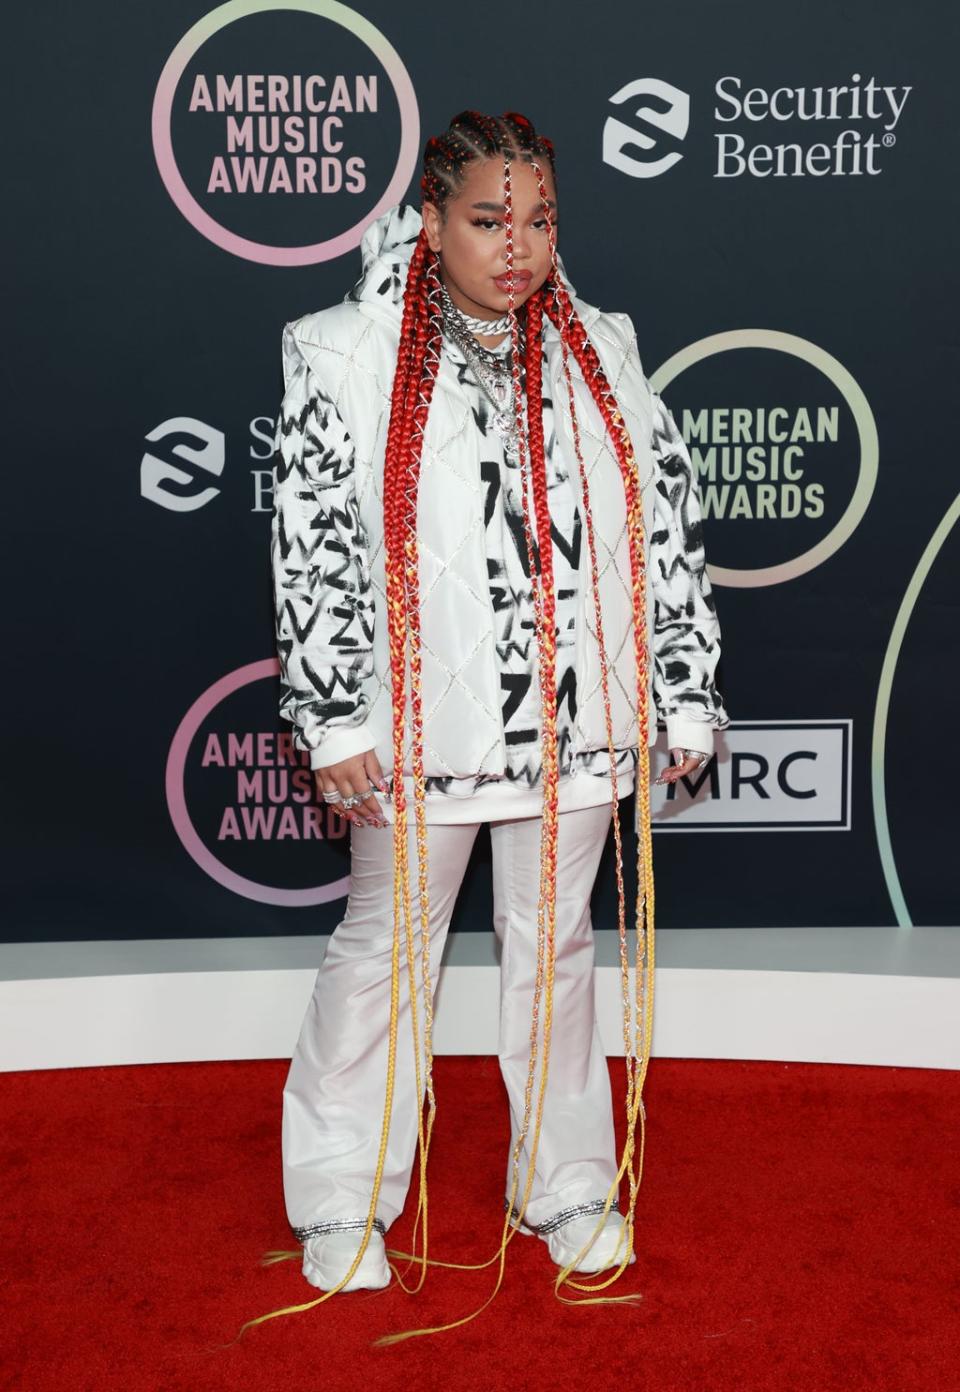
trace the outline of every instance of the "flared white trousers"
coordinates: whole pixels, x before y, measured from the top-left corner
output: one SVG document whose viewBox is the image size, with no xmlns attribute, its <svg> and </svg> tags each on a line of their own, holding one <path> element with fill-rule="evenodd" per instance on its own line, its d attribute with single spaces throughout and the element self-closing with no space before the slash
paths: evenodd
<svg viewBox="0 0 960 1392">
<path fill-rule="evenodd" d="M 388 1062 L 394 883 L 393 827 L 352 829 L 351 885 L 345 915 L 330 937 L 290 1065 L 283 1094 L 282 1143 L 284 1193 L 288 1219 L 299 1240 L 327 1231 L 364 1227 L 369 1209 L 380 1143 Z M 601 1211 L 617 1171 L 610 1079 L 597 1025 L 594 988 L 594 944 L 589 902 L 612 818 L 610 803 L 559 814 L 554 1005 L 544 1111 L 525 1223 L 544 1233 L 572 1216 Z M 541 817 L 490 821 L 495 931 L 501 943 L 499 1063 L 509 1102 L 512 1136 L 506 1159 L 505 1200 L 510 1191 L 513 1151 L 523 1121 L 536 971 Z M 418 1107 L 423 1101 L 423 999 L 421 961 L 417 954 L 417 1008 L 420 1027 L 421 1097 L 417 1098 L 405 942 L 401 940 L 398 1032 L 392 1114 L 375 1224 L 384 1233 L 404 1207 L 416 1156 Z M 429 955 L 434 990 L 449 924 L 479 823 L 428 826 Z M 413 807 L 408 808 L 410 883 L 415 938 L 419 939 L 420 914 Z M 528 1172 L 533 1129 L 532 1118 L 520 1160 L 519 1204 Z M 539 1058 L 532 1097 L 535 1108 L 543 1057 L 543 1001 L 540 1009 Z"/>
</svg>

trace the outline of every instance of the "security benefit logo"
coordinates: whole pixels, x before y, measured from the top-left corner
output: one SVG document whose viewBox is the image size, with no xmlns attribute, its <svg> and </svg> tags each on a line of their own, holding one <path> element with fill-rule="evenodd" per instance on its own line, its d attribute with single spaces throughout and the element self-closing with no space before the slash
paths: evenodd
<svg viewBox="0 0 960 1392">
<path fill-rule="evenodd" d="M 224 491 L 214 480 L 224 483 L 228 454 L 227 436 L 219 428 L 193 416 L 175 416 L 161 422 L 147 433 L 140 465 L 140 492 L 145 501 L 174 513 L 188 513 L 206 507 Z M 235 443 L 229 452 L 232 461 L 242 454 L 255 463 L 249 471 L 251 486 L 251 512 L 260 513 L 272 511 L 273 472 L 272 468 L 276 431 L 275 416 L 254 416 L 247 424 L 247 438 L 241 450 Z"/>
<path fill-rule="evenodd" d="M 657 831 L 826 831 L 851 829 L 851 719 L 802 721 L 734 721 L 717 739 L 717 754 L 703 770 L 666 786 L 651 784 L 652 822 Z"/>
<path fill-rule="evenodd" d="M 770 178 L 874 176 L 884 172 L 887 152 L 897 143 L 896 131 L 913 87 L 887 84 L 855 71 L 844 84 L 824 85 L 814 78 L 805 84 L 789 86 L 728 73 L 716 78 L 711 91 L 693 95 L 657 77 L 640 77 L 628 82 L 611 95 L 603 132 L 603 162 L 631 178 L 654 178 L 672 169 L 696 146 L 698 167 L 704 140 L 711 140 L 709 165 L 713 178 Z"/>
<path fill-rule="evenodd" d="M 641 78 L 626 84 L 609 98 L 611 106 L 622 110 L 628 119 L 612 114 L 607 117 L 603 131 L 603 160 L 614 168 L 632 177 L 649 178 L 664 173 L 681 160 L 682 154 L 676 146 L 685 139 L 689 127 L 690 95 L 669 83 L 657 78 Z"/>
<path fill-rule="evenodd" d="M 347 823 L 316 797 L 314 776 L 305 753 L 295 748 L 291 729 L 277 718 L 279 662 L 273 657 L 230 671 L 198 695 L 180 720 L 168 751 L 165 785 L 170 821 L 185 851 L 203 873 L 231 892 L 262 903 L 305 908 L 346 896 L 349 886 Z"/>
<path fill-rule="evenodd" d="M 863 518 L 873 494 L 878 470 L 879 444 L 875 420 L 865 394 L 845 366 L 817 344 L 792 334 L 766 329 L 743 329 L 714 334 L 681 350 L 654 372 L 649 380 L 669 408 L 690 455 L 699 486 L 711 582 L 722 586 L 753 587 L 783 583 L 814 569 L 843 546 Z"/>
<path fill-rule="evenodd" d="M 205 483 L 206 479 L 221 478 L 225 462 L 225 438 L 223 432 L 193 417 L 174 417 L 162 422 L 146 435 L 147 448 L 141 460 L 141 496 L 146 500 L 172 511 L 182 512 L 193 511 L 206 505 L 221 491 L 217 486 Z M 190 465 L 193 469 L 183 469 L 170 455 Z"/>
<path fill-rule="evenodd" d="M 174 205 L 200 234 L 231 254 L 268 265 L 309 265 L 339 256 L 359 245 L 365 227 L 405 194 L 419 157 L 419 114 L 413 86 L 400 57 L 386 37 L 361 14 L 334 0 L 294 0 L 281 7 L 272 0 L 229 0 L 199 19 L 174 48 L 160 75 L 154 98 L 151 133 L 158 172 Z"/>
</svg>

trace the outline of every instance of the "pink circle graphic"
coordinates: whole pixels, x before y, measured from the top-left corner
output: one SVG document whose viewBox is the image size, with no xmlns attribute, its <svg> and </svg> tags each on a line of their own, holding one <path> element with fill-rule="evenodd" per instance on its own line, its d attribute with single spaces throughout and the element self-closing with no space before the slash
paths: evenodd
<svg viewBox="0 0 960 1392">
<path fill-rule="evenodd" d="M 333 259 L 359 246 L 367 225 L 403 198 L 417 164 L 419 149 L 419 114 L 414 88 L 401 59 L 386 37 L 362 16 L 337 0 L 229 0 L 200 19 L 181 39 L 166 62 L 156 88 L 152 114 L 152 140 L 159 173 L 175 205 L 196 230 L 220 248 L 251 261 L 274 266 L 302 266 Z M 275 247 L 245 238 L 220 225 L 197 201 L 181 175 L 172 145 L 171 120 L 175 90 L 188 64 L 203 43 L 225 26 L 252 15 L 281 10 L 304 12 L 340 25 L 366 44 L 386 72 L 398 100 L 401 127 L 400 149 L 396 169 L 383 195 L 372 210 L 345 232 L 326 241 L 298 247 Z"/>
<path fill-rule="evenodd" d="M 222 863 L 201 838 L 192 822 L 186 803 L 184 778 L 186 761 L 193 739 L 204 720 L 225 699 L 247 684 L 276 677 L 279 673 L 279 663 L 276 657 L 249 664 L 233 671 L 214 683 L 192 704 L 175 732 L 168 755 L 165 778 L 166 795 L 172 823 L 182 844 L 195 863 L 211 878 L 236 894 L 255 901 L 288 907 L 307 907 L 341 898 L 349 893 L 350 875 L 328 884 L 302 889 L 286 889 L 264 885 L 240 875 Z"/>
</svg>

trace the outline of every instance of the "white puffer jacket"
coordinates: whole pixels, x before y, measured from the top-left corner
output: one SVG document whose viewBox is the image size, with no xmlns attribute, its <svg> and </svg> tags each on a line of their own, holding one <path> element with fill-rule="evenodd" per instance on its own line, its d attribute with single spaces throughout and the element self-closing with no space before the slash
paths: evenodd
<svg viewBox="0 0 960 1392">
<path fill-rule="evenodd" d="M 386 622 L 382 493 L 383 466 L 407 266 L 421 223 L 418 209 L 400 204 L 373 223 L 363 237 L 363 275 L 342 302 L 284 326 L 283 363 L 287 393 L 299 390 L 296 410 L 282 408 L 276 438 L 272 556 L 282 691 L 281 713 L 295 724 L 294 739 L 316 768 L 375 747 L 385 772 L 393 770 L 391 683 Z M 423 444 L 418 512 L 426 775 L 502 774 L 506 761 L 499 674 L 484 545 L 484 499 L 477 432 L 454 369 L 442 358 Z M 671 417 L 643 374 L 632 323 L 626 314 L 605 313 L 580 300 L 567 282 L 581 320 L 596 348 L 630 434 L 641 480 L 647 550 L 650 744 L 657 739 L 656 715 L 666 718 L 668 743 L 713 752 L 713 727 L 730 723 L 712 678 L 719 655 L 719 630 L 700 538 L 700 506 L 692 466 Z M 570 361 L 595 531 L 615 748 L 637 743 L 636 686 L 625 497 L 620 468 L 588 386 L 571 354 Z M 582 548 L 576 624 L 577 712 L 573 750 L 607 749 L 607 741 L 587 548 Z M 559 448 L 575 462 L 559 334 L 545 319 L 544 336 Z M 650 538 L 664 527 L 674 544 L 673 574 L 651 573 Z M 665 480 L 655 443 L 657 432 L 672 431 L 672 457 L 682 476 Z M 302 415 L 304 373 L 314 384 L 315 431 Z M 346 722 L 336 722 L 337 695 L 359 682 L 361 699 L 345 706 Z M 409 674 L 404 772 L 411 772 Z M 582 511 L 582 480 L 573 462 L 578 504 Z"/>
</svg>

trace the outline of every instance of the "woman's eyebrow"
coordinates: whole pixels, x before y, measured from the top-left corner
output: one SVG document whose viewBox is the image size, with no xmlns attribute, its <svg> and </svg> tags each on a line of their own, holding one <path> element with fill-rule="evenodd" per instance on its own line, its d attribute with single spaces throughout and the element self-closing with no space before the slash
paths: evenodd
<svg viewBox="0 0 960 1392">
<path fill-rule="evenodd" d="M 481 201 L 470 205 L 474 209 L 501 213 L 505 212 L 505 205 L 487 201 Z M 556 202 L 552 199 L 547 199 L 548 206 L 552 209 L 556 210 Z M 539 202 L 531 209 L 534 212 L 541 208 L 542 204 Z"/>
</svg>

